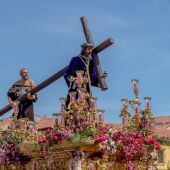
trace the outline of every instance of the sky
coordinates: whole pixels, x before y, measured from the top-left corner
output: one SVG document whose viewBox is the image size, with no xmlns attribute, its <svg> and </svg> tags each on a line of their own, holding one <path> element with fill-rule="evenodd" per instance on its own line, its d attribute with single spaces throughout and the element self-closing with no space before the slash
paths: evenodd
<svg viewBox="0 0 170 170">
<path fill-rule="evenodd" d="M 98 98 L 97 107 L 105 110 L 105 120 L 108 122 L 120 122 L 121 99 L 126 98 L 130 99 L 134 98 L 131 79 L 139 79 L 141 109 L 145 105 L 143 98 L 146 96 L 152 96 L 152 110 L 155 116 L 161 116 L 170 115 L 170 78 L 169 80 L 170 71 L 170 0 L 127 0 L 85 0 L 87 1 L 77 0 L 72 1 L 66 0 L 28 0 L 30 1 L 22 0 L 1 0 L 0 3 L 0 107 L 5 107 L 8 103 L 6 94 L 8 90 L 15 81 L 19 79 L 19 70 L 26 67 L 29 70 L 30 78 L 38 84 L 64 67 L 69 64 L 71 57 L 78 55 L 80 51 L 80 46 L 85 40 L 84 35 L 80 21 L 80 16 L 87 16 L 89 25 L 96 46 L 108 38 L 113 38 L 116 43 L 99 54 L 100 61 L 103 69 L 107 71 L 108 75 L 106 80 L 109 87 L 108 91 L 102 91 L 97 88 L 93 88 L 93 95 Z M 63 77 L 38 93 L 38 101 L 34 104 L 35 112 L 40 115 L 46 115 L 51 117 L 53 112 L 58 112 L 60 108 L 59 98 L 67 95 L 67 87 Z M 0 118 L 12 116 L 12 112 L 9 112 Z"/>
</svg>

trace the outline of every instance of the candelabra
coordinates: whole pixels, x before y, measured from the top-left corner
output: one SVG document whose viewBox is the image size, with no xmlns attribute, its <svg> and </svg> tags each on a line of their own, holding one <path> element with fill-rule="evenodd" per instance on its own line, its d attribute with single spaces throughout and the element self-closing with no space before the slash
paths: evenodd
<svg viewBox="0 0 170 170">
<path fill-rule="evenodd" d="M 153 114 L 151 110 L 151 97 L 144 97 L 144 98 L 146 105 L 144 109 L 140 109 L 141 102 L 139 100 L 139 84 L 138 86 L 139 80 L 135 79 L 132 80 L 133 86 L 133 90 L 135 97 L 134 99 L 127 99 L 123 98 L 121 101 L 122 103 L 122 107 L 120 115 L 122 119 L 123 128 L 124 127 L 133 126 L 135 130 L 139 129 L 138 130 L 142 128 L 143 129 L 147 130 L 149 134 L 149 129 L 151 129 L 153 124 Z M 129 107 L 132 109 L 133 113 L 132 117 L 129 111 Z"/>
<path fill-rule="evenodd" d="M 125 126 L 130 122 L 130 118 L 131 116 L 129 111 L 128 110 L 128 99 L 123 98 L 122 100 L 121 98 L 122 106 L 122 107 L 120 115 L 122 119 L 122 123 L 124 127 Z"/>
<path fill-rule="evenodd" d="M 86 76 L 83 71 L 79 70 L 77 71 L 76 72 L 76 77 L 70 77 L 69 80 L 70 84 L 70 88 L 74 87 L 74 91 L 69 89 L 68 97 L 66 98 L 64 97 L 60 98 L 60 112 L 58 113 L 54 113 L 53 116 L 55 116 L 55 122 L 56 128 L 60 128 L 63 127 L 68 128 L 73 130 L 77 129 L 81 131 L 83 128 L 85 129 L 89 128 L 94 129 L 98 126 L 100 126 L 104 125 L 104 121 L 103 117 L 104 111 L 105 110 L 97 109 L 97 98 L 91 95 L 88 91 L 87 84 L 88 84 L 88 80 Z"/>
<path fill-rule="evenodd" d="M 65 126 L 64 117 L 63 113 L 59 112 L 60 113 L 53 113 L 53 116 L 57 117 L 55 119 L 55 126 L 58 127 L 64 127 Z"/>
</svg>

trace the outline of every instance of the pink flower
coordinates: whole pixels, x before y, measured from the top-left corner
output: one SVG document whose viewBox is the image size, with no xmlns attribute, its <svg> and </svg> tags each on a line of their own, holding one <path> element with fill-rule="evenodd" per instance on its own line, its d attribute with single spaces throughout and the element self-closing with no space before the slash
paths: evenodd
<svg viewBox="0 0 170 170">
<path fill-rule="evenodd" d="M 49 127 L 46 132 L 49 134 L 51 133 L 51 129 Z"/>
<path fill-rule="evenodd" d="M 96 143 L 101 143 L 109 140 L 109 137 L 103 134 L 98 134 L 94 136 L 94 137 L 96 141 Z"/>
<path fill-rule="evenodd" d="M 155 145 L 155 149 L 158 150 L 160 150 L 161 146 L 159 142 L 158 141 Z"/>
<path fill-rule="evenodd" d="M 153 144 L 155 144 L 157 140 L 155 137 L 151 137 L 153 138 L 146 138 L 144 139 L 144 143 L 148 145 Z"/>
<path fill-rule="evenodd" d="M 150 138 L 150 142 L 151 144 L 155 144 L 156 142 L 156 138 L 154 137 L 152 138 Z"/>
<path fill-rule="evenodd" d="M 138 141 L 139 144 L 143 144 L 143 142 L 142 138 L 139 138 Z"/>
<path fill-rule="evenodd" d="M 53 135 L 53 139 L 55 142 L 59 140 L 58 139 L 56 135 Z"/>
<path fill-rule="evenodd" d="M 39 139 L 38 142 L 41 143 L 46 143 L 46 138 L 43 137 Z"/>
</svg>

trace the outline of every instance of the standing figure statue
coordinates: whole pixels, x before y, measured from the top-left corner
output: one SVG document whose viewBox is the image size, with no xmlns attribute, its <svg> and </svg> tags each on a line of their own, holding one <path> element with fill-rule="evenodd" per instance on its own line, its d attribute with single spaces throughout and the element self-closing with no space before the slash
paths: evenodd
<svg viewBox="0 0 170 170">
<path fill-rule="evenodd" d="M 35 84 L 33 80 L 29 79 L 28 69 L 24 68 L 20 70 L 20 73 L 21 79 L 15 82 L 9 90 L 8 93 L 7 92 L 9 102 L 13 108 L 15 113 L 16 107 L 18 107 L 17 119 L 23 118 L 27 118 L 31 121 L 34 121 L 34 117 L 33 102 L 36 102 L 37 98 L 37 96 L 35 95 L 31 95 L 29 92 L 31 89 L 35 87 Z M 27 93 L 27 99 L 21 102 L 17 101 L 17 99 Z"/>
<path fill-rule="evenodd" d="M 80 55 L 72 58 L 69 65 L 67 70 L 66 71 L 64 77 L 67 84 L 69 88 L 69 92 L 77 92 L 76 97 L 77 99 L 78 95 L 77 91 L 78 87 L 76 83 L 76 81 L 74 81 L 74 77 L 78 76 L 77 75 L 76 72 L 78 71 L 82 71 L 83 73 L 83 77 L 86 77 L 88 82 L 85 88 L 88 93 L 92 96 L 92 93 L 91 86 L 99 87 L 99 85 L 96 68 L 94 67 L 94 63 L 92 59 L 92 51 L 94 46 L 92 44 L 88 43 L 85 43 L 81 45 L 82 49 Z M 68 94 L 67 100 L 67 104 L 68 104 L 70 99 Z M 103 76 L 107 77 L 105 72 Z"/>
</svg>

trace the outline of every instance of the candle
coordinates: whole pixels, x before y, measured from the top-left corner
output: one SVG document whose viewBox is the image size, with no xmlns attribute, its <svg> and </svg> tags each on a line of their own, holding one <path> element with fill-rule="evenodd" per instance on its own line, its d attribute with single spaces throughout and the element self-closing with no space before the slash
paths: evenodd
<svg viewBox="0 0 170 170">
<path fill-rule="evenodd" d="M 88 118 L 88 124 L 91 124 L 92 122 L 92 115 L 89 115 Z"/>
<path fill-rule="evenodd" d="M 145 116 L 141 121 L 141 125 L 144 129 L 145 128 L 147 124 L 147 120 Z"/>
<path fill-rule="evenodd" d="M 61 126 L 64 127 L 65 125 L 65 121 L 63 116 L 61 119 Z"/>
<path fill-rule="evenodd" d="M 96 109 L 96 102 L 97 98 L 94 98 L 94 97 L 90 99 L 90 105 L 91 109 Z"/>
<path fill-rule="evenodd" d="M 123 109 L 124 108 L 128 106 L 128 99 L 123 98 L 124 99 L 121 99 Z"/>
<path fill-rule="evenodd" d="M 13 104 L 13 108 L 14 114 L 18 114 L 19 110 L 17 101 L 16 103 L 15 101 Z"/>
<path fill-rule="evenodd" d="M 139 112 L 139 106 L 137 104 L 135 108 L 135 112 L 138 116 Z"/>
<path fill-rule="evenodd" d="M 58 125 L 58 118 L 55 118 L 55 123 L 57 127 Z"/>
<path fill-rule="evenodd" d="M 103 115 L 101 114 L 99 114 L 99 122 L 101 123 L 103 120 Z"/>
<path fill-rule="evenodd" d="M 70 97 L 70 102 L 75 102 L 75 98 L 76 92 L 71 92 L 69 93 Z"/>
<path fill-rule="evenodd" d="M 60 98 L 61 106 L 61 111 L 64 111 L 66 108 L 66 98 Z"/>
<path fill-rule="evenodd" d="M 146 103 L 146 109 L 151 109 L 151 97 L 145 97 L 144 99 Z"/>
<path fill-rule="evenodd" d="M 122 124 L 125 125 L 125 115 L 123 113 L 122 118 Z"/>
<path fill-rule="evenodd" d="M 138 98 L 139 87 L 138 86 L 138 80 L 137 79 L 133 79 L 132 81 L 133 85 L 133 88 L 136 98 Z"/>
<path fill-rule="evenodd" d="M 134 91 L 138 91 L 139 90 L 138 87 L 138 80 L 136 79 L 134 79 L 132 80 Z"/>
</svg>

